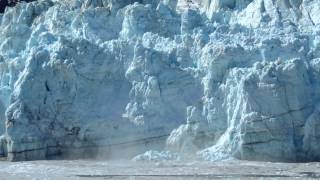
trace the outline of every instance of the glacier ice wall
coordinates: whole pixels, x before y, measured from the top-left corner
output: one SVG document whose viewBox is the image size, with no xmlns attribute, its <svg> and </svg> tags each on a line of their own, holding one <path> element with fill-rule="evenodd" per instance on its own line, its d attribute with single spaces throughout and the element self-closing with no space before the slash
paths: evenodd
<svg viewBox="0 0 320 180">
<path fill-rule="evenodd" d="M 99 155 L 110 157 L 135 155 L 151 149 L 167 149 L 187 158 L 195 157 L 211 160 L 233 157 L 241 159 L 276 161 L 309 161 L 320 160 L 319 126 L 320 122 L 320 2 L 313 0 L 227 0 L 194 0 L 191 5 L 182 0 L 43 0 L 30 3 L 20 3 L 0 14 L 0 112 L 1 154 L 11 160 L 26 160 L 74 157 L 93 157 Z"/>
</svg>

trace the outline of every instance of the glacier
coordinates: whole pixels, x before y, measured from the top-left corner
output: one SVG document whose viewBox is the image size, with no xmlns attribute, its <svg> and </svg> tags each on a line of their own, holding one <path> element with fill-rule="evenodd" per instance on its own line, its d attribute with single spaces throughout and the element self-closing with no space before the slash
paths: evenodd
<svg viewBox="0 0 320 180">
<path fill-rule="evenodd" d="M 190 2 L 179 0 L 40 0 L 28 3 L 22 2 L 0 14 L 0 88 L 0 155 L 12 161 L 63 158 L 90 158 L 95 157 L 118 158 L 131 158 L 144 152 L 138 159 L 153 159 L 152 154 L 162 157 L 194 158 L 213 161 L 229 158 L 250 160 L 295 162 L 320 161 L 320 2 L 316 0 L 196 0 Z"/>
</svg>

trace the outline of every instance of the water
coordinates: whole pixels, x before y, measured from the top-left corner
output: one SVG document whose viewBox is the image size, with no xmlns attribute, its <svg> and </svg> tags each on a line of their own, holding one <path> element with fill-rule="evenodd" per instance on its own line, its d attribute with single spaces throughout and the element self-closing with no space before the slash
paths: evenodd
<svg viewBox="0 0 320 180">
<path fill-rule="evenodd" d="M 320 178 L 320 163 L 280 163 L 254 162 L 233 160 L 216 162 L 196 161 L 174 161 L 152 162 L 115 161 L 74 160 L 70 161 L 62 160 L 64 161 L 48 161 L 14 162 L 0 161 L 0 179 L 62 179 L 113 179 L 117 180 L 130 179 L 145 180 L 170 179 L 184 179 L 191 180 L 229 178 L 234 179 L 255 179 L 259 178 L 276 179 Z"/>
</svg>

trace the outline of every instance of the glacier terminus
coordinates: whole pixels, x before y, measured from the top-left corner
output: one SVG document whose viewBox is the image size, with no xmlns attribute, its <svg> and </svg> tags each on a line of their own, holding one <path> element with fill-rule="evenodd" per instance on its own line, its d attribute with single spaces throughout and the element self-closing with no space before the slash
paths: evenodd
<svg viewBox="0 0 320 180">
<path fill-rule="evenodd" d="M 198 159 L 212 161 L 233 158 L 248 160 L 294 162 L 320 161 L 320 0 L 198 0 L 188 1 L 180 0 L 40 0 L 27 3 L 22 2 L 13 7 L 7 7 L 4 13 L 0 15 L 0 134 L 0 155 L 12 161 L 66 158 L 104 157 L 109 158 L 132 158 L 136 160 L 169 159 Z"/>
</svg>

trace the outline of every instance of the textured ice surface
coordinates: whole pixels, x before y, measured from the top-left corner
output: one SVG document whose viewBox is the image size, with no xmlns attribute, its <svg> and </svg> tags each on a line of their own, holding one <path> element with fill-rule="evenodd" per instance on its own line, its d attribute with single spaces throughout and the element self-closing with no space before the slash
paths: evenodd
<svg viewBox="0 0 320 180">
<path fill-rule="evenodd" d="M 183 157 L 216 160 L 233 157 L 252 160 L 291 161 L 305 161 L 320 160 L 319 128 L 320 124 L 320 2 L 316 0 L 211 0 L 195 1 L 191 4 L 176 0 L 45 0 L 29 3 L 21 3 L 0 15 L 0 108 L 1 154 L 12 160 L 29 160 L 59 157 L 127 156 L 131 157 L 148 150 L 168 150 L 178 153 Z"/>
</svg>

